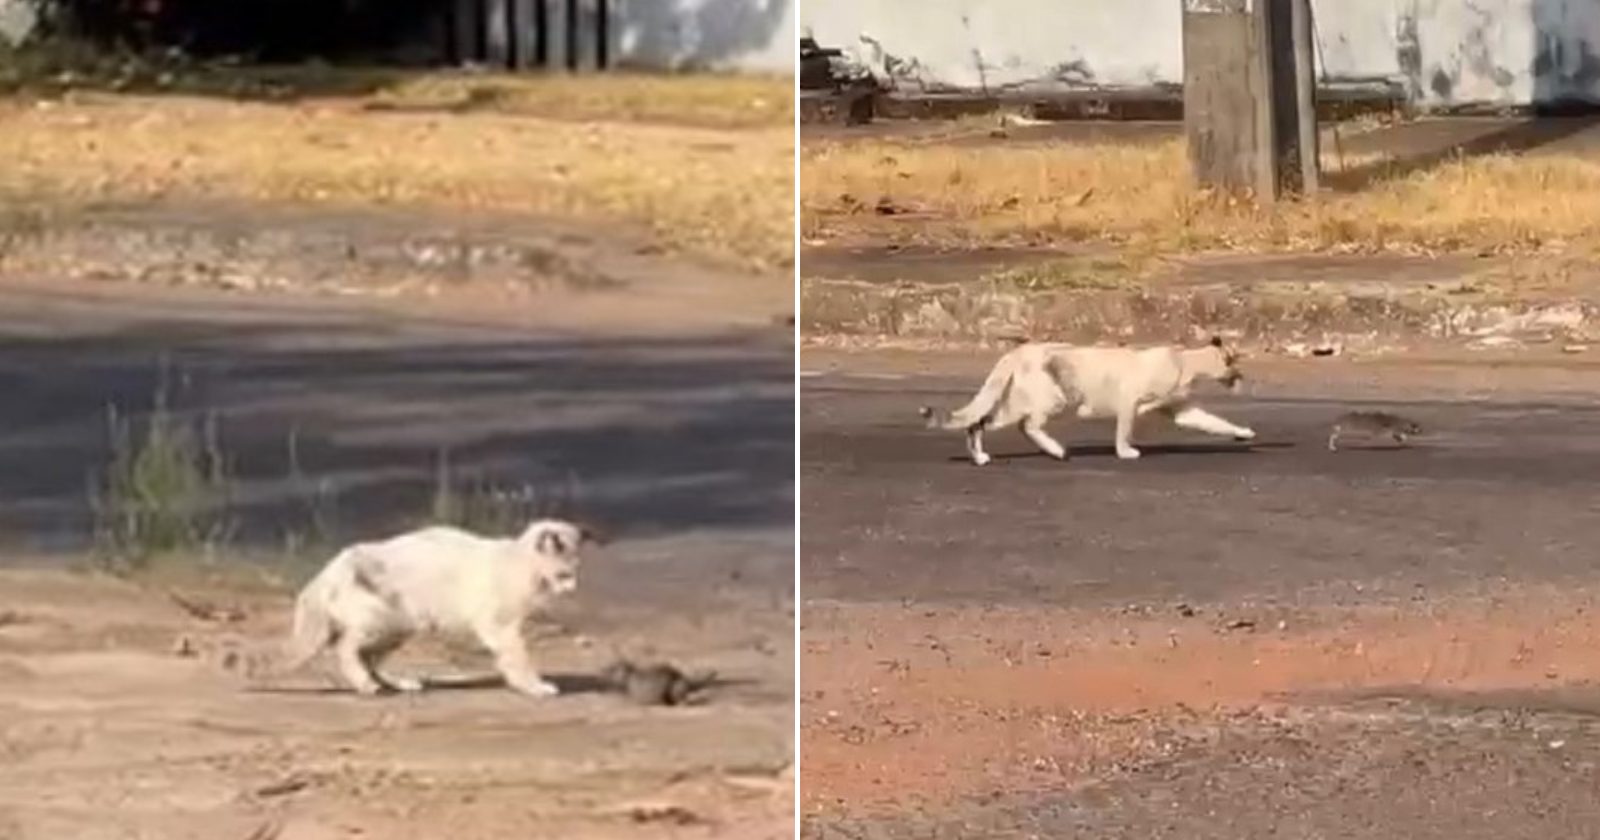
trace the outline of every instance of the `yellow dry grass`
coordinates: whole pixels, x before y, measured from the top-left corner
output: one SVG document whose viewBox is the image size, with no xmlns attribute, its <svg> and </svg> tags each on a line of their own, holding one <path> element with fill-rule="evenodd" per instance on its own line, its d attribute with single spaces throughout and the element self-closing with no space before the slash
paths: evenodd
<svg viewBox="0 0 1600 840">
<path fill-rule="evenodd" d="M 1523 253 L 1545 249 L 1600 249 L 1600 229 L 1591 222 L 1600 212 L 1600 158 L 1569 156 L 1495 156 L 1454 160 L 1410 173 L 1385 160 L 1347 161 L 1344 173 L 1329 161 L 1331 183 L 1365 182 L 1359 189 L 1330 189 L 1314 199 L 1265 209 L 1193 188 L 1182 141 L 1146 145 L 1059 144 L 1024 147 L 961 148 L 883 142 L 815 145 L 804 151 L 801 167 L 802 233 L 809 241 L 856 233 L 876 236 L 920 237 L 972 243 L 1014 241 L 1113 241 L 1157 253 L 1208 250 L 1298 250 Z M 874 209 L 883 200 L 905 215 L 878 216 Z"/>
<path fill-rule="evenodd" d="M 720 128 L 793 128 L 794 118 L 793 77 L 750 75 L 702 75 L 680 76 L 634 74 L 554 75 L 548 76 L 436 73 L 408 77 L 373 93 L 374 100 L 404 107 L 441 107 L 491 111 L 560 120 L 594 120 L 640 122 Z"/>
<path fill-rule="evenodd" d="M 486 210 L 638 224 L 651 230 L 664 245 L 766 269 L 790 265 L 793 257 L 793 122 L 767 114 L 758 127 L 699 127 L 723 80 L 646 79 L 635 84 L 626 78 L 550 80 L 548 87 L 518 82 L 493 108 L 369 110 L 373 97 L 309 100 L 287 105 L 185 96 L 146 96 L 77 93 L 62 101 L 0 101 L 0 190 L 35 200 L 68 204 L 93 200 L 186 197 L 415 205 L 451 210 Z M 414 103 L 455 97 L 451 83 L 416 81 L 417 88 L 393 88 L 375 98 Z M 722 105 L 762 90 L 767 102 L 789 102 L 781 80 L 735 80 Z M 631 102 L 655 99 L 644 117 Z M 660 93 L 681 84 L 678 104 Z"/>
</svg>

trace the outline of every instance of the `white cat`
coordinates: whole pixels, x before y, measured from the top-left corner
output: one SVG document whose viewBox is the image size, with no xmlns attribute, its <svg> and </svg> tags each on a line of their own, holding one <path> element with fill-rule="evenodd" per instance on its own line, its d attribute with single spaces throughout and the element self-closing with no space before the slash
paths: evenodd
<svg viewBox="0 0 1600 840">
<path fill-rule="evenodd" d="M 451 527 L 425 527 L 384 541 L 354 544 L 341 552 L 300 592 L 296 603 L 289 668 L 301 667 L 327 647 L 334 648 L 342 676 L 361 694 L 375 694 L 384 690 L 419 691 L 423 680 L 385 677 L 379 670 L 382 660 L 420 631 L 470 632 L 494 655 L 496 666 L 510 688 L 532 697 L 555 696 L 558 688 L 543 679 L 530 662 L 521 629 L 527 618 L 557 597 L 575 590 L 581 548 L 602 541 L 585 527 L 561 520 L 536 520 L 516 538 L 490 539 Z"/>
<path fill-rule="evenodd" d="M 1237 366 L 1237 355 L 1225 347 L 1220 338 L 1214 338 L 1204 347 L 1188 349 L 1171 346 L 1144 348 L 1110 348 L 1051 343 L 1025 343 L 1001 357 L 972 401 L 948 415 L 925 406 L 919 410 L 929 427 L 966 431 L 969 456 L 980 467 L 992 459 L 983 449 L 983 430 L 1004 427 L 1020 422 L 1023 433 L 1039 448 L 1056 459 L 1068 458 L 1067 450 L 1043 430 L 1047 421 L 1071 407 L 1079 418 L 1116 417 L 1115 447 L 1118 458 L 1135 459 L 1142 453 L 1130 442 L 1136 419 L 1159 419 L 1202 432 L 1248 441 L 1256 436 L 1253 430 L 1230 423 L 1191 404 L 1189 391 L 1197 380 L 1213 380 L 1235 390 L 1243 377 Z"/>
</svg>

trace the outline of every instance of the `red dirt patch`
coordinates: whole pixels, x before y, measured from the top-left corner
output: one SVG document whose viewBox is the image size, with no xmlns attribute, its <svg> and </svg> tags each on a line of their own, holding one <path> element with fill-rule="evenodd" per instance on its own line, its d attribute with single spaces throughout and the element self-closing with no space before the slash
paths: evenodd
<svg viewBox="0 0 1600 840">
<path fill-rule="evenodd" d="M 1035 609 L 954 608 L 935 610 L 874 605 L 813 605 L 805 613 L 802 698 L 803 800 L 807 812 L 869 810 L 892 801 L 944 802 L 993 790 L 1082 781 L 1095 767 L 1155 750 L 1153 734 L 1172 725 L 1289 703 L 1295 695 L 1405 687 L 1464 690 L 1546 687 L 1595 679 L 1600 669 L 1592 654 L 1600 642 L 1592 595 L 1524 590 L 1502 599 L 1400 608 L 1329 609 L 1275 614 L 1198 612 L 1124 616 Z"/>
</svg>

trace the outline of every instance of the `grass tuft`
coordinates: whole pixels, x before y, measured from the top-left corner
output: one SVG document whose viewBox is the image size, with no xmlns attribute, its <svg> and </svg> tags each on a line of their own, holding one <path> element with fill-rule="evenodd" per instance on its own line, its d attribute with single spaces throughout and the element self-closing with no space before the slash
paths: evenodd
<svg viewBox="0 0 1600 840">
<path fill-rule="evenodd" d="M 155 560 L 174 556 L 211 555 L 229 539 L 231 528 L 228 503 L 230 484 L 222 451 L 215 414 L 198 421 L 175 414 L 168 405 L 168 391 L 164 382 L 156 392 L 153 411 L 138 425 L 113 407 L 108 410 L 108 430 L 112 461 L 103 475 L 91 483 L 90 501 L 94 519 L 96 565 L 118 573 L 142 570 Z"/>
</svg>

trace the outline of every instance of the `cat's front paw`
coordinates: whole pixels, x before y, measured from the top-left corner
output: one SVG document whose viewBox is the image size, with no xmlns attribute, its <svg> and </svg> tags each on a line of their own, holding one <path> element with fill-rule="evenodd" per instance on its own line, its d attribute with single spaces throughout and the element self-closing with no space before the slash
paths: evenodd
<svg viewBox="0 0 1600 840">
<path fill-rule="evenodd" d="M 511 685 L 513 689 L 524 696 L 537 699 L 556 697 L 560 692 L 559 688 L 553 683 L 542 679 L 530 679 L 528 680 L 521 680 Z"/>
</svg>

